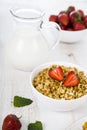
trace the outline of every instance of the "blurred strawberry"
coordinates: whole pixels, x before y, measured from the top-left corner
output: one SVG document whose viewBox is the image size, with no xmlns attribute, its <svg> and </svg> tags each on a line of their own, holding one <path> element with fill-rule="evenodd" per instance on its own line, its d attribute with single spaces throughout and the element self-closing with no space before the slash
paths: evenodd
<svg viewBox="0 0 87 130">
<path fill-rule="evenodd" d="M 6 116 L 3 122 L 2 129 L 3 130 L 20 130 L 21 128 L 21 123 L 17 117 L 16 115 L 10 114 Z"/>
<path fill-rule="evenodd" d="M 76 30 L 74 31 L 81 30 L 85 29 L 85 25 L 82 23 L 78 21 L 79 22 L 75 22 L 73 25 L 73 29 Z"/>
<path fill-rule="evenodd" d="M 80 80 L 77 75 L 76 75 L 74 71 L 70 71 L 67 75 L 65 81 L 64 80 L 64 85 L 67 87 L 73 87 L 79 84 Z"/>
<path fill-rule="evenodd" d="M 65 30 L 69 31 L 73 31 L 73 28 L 68 28 Z"/>
<path fill-rule="evenodd" d="M 79 16 L 84 17 L 84 13 L 83 10 L 80 9 L 76 11 L 81 15 Z"/>
<path fill-rule="evenodd" d="M 58 15 L 61 14 L 66 13 L 66 11 L 62 10 L 64 11 L 60 11 Z"/>
<path fill-rule="evenodd" d="M 67 10 L 68 15 L 69 14 L 73 11 L 75 11 L 75 7 L 73 6 L 69 6 Z"/>
<path fill-rule="evenodd" d="M 69 22 L 66 29 L 71 28 L 73 31 L 73 27 L 71 22 L 69 20 Z"/>
<path fill-rule="evenodd" d="M 69 22 L 69 18 L 67 13 L 63 12 L 64 13 L 59 13 L 58 18 L 58 22 L 62 24 L 63 25 L 67 26 Z"/>
<path fill-rule="evenodd" d="M 66 26 L 59 24 L 62 30 L 66 30 Z"/>
<path fill-rule="evenodd" d="M 54 15 L 50 15 L 49 20 L 50 21 L 57 22 L 58 20 L 58 16 Z"/>
<path fill-rule="evenodd" d="M 62 68 L 59 66 L 57 68 L 53 70 L 51 68 L 48 73 L 51 78 L 59 81 L 62 81 L 64 77 Z"/>
<path fill-rule="evenodd" d="M 79 12 L 75 11 L 74 11 L 70 13 L 69 16 L 70 22 L 73 23 L 79 21 L 83 20 L 82 19 L 81 14 Z"/>
<path fill-rule="evenodd" d="M 86 28 L 87 28 L 87 16 L 86 14 L 83 18 L 84 23 Z"/>
</svg>

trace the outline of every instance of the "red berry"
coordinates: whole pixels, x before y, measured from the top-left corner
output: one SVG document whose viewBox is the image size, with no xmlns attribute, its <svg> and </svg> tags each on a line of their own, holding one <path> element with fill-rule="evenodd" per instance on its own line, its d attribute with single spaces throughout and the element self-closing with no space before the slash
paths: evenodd
<svg viewBox="0 0 87 130">
<path fill-rule="evenodd" d="M 83 10 L 80 9 L 76 11 L 81 15 L 79 16 L 84 17 L 84 13 Z"/>
<path fill-rule="evenodd" d="M 67 28 L 67 31 L 73 31 L 73 29 L 71 28 Z"/>
<path fill-rule="evenodd" d="M 53 70 L 51 68 L 48 73 L 51 78 L 59 81 L 62 81 L 64 77 L 62 68 L 59 66 L 57 68 Z"/>
<path fill-rule="evenodd" d="M 59 13 L 58 17 L 58 21 L 59 23 L 64 25 L 67 26 L 69 22 L 69 18 L 67 13 Z"/>
<path fill-rule="evenodd" d="M 10 114 L 6 116 L 3 122 L 2 126 L 2 130 L 20 130 L 21 126 L 22 126 L 20 121 L 16 115 Z"/>
<path fill-rule="evenodd" d="M 58 17 L 55 15 L 50 15 L 49 20 L 50 21 L 57 22 L 58 21 Z"/>
<path fill-rule="evenodd" d="M 82 19 L 81 14 L 79 12 L 75 11 L 74 11 L 70 13 L 69 16 L 70 22 L 73 23 L 79 21 L 83 20 Z"/>
<path fill-rule="evenodd" d="M 81 30 L 85 29 L 85 25 L 78 21 L 79 22 L 75 22 L 73 25 L 73 27 L 75 31 L 80 30 Z"/>
<path fill-rule="evenodd" d="M 75 11 L 75 7 L 73 6 L 69 6 L 67 10 L 68 15 L 69 14 L 73 11 Z"/>
<path fill-rule="evenodd" d="M 64 85 L 67 87 L 73 87 L 79 84 L 80 80 L 77 76 L 74 71 L 70 71 L 67 75 L 65 81 L 64 80 Z"/>
</svg>

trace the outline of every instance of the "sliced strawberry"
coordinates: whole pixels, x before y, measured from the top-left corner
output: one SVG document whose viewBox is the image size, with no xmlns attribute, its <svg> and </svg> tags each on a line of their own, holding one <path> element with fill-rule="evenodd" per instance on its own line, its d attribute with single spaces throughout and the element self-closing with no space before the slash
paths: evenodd
<svg viewBox="0 0 87 130">
<path fill-rule="evenodd" d="M 77 76 L 74 71 L 70 71 L 66 77 L 65 82 L 64 80 L 64 85 L 67 87 L 73 87 L 79 84 L 80 80 Z"/>
<path fill-rule="evenodd" d="M 64 79 L 63 71 L 61 67 L 59 66 L 54 70 L 50 69 L 48 73 L 51 78 L 56 80 L 61 81 Z"/>
</svg>

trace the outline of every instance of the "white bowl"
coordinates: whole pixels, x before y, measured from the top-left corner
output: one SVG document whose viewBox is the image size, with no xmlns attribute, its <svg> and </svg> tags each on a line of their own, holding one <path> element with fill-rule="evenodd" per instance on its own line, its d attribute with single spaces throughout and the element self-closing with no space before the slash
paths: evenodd
<svg viewBox="0 0 87 130">
<path fill-rule="evenodd" d="M 87 29 L 83 29 L 85 30 L 73 31 L 61 30 L 61 35 L 62 33 L 61 40 L 62 42 L 71 43 L 78 42 L 84 39 L 87 34 Z"/>
<path fill-rule="evenodd" d="M 44 64 L 39 66 L 32 71 L 30 77 L 30 83 L 32 91 L 35 96 L 36 99 L 38 103 L 38 106 L 41 108 L 43 108 L 54 111 L 69 111 L 73 110 L 77 108 L 83 104 L 87 101 L 87 95 L 81 97 L 76 99 L 71 100 L 67 100 L 61 99 L 63 100 L 57 100 L 46 96 L 37 91 L 34 87 L 32 83 L 32 82 L 34 78 L 38 73 L 39 72 L 45 68 L 50 66 L 51 65 L 55 64 L 58 65 L 63 65 L 69 67 L 69 66 L 71 67 L 75 67 L 79 70 L 85 71 L 84 72 L 86 76 L 85 70 L 79 66 L 71 63 L 59 62 L 48 62 L 50 63 L 46 63 Z"/>
</svg>

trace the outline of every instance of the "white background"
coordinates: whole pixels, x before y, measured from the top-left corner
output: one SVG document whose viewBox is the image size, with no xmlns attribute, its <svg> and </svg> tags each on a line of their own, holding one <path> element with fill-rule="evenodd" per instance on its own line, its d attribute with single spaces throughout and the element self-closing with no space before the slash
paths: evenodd
<svg viewBox="0 0 87 130">
<path fill-rule="evenodd" d="M 9 9 L 16 6 L 24 6 L 31 7 L 29 6 L 39 7 L 45 11 L 46 12 L 46 16 L 53 13 L 57 14 L 59 10 L 67 8 L 68 5 L 77 5 L 77 7 L 80 7 L 86 10 L 87 8 L 87 1 L 85 0 L 13 0 L 0 0 L 0 130 L 1 128 L 2 122 L 4 117 L 9 113 L 14 113 L 18 115 L 22 115 L 22 119 L 23 126 L 22 130 L 26 130 L 26 123 L 27 125 L 30 121 L 41 118 L 46 128 L 46 130 L 63 130 L 74 121 L 78 119 L 83 116 L 87 116 L 87 104 L 85 104 L 80 108 L 77 110 L 70 112 L 65 113 L 59 112 L 54 112 L 50 113 L 48 112 L 44 112 L 40 113 L 36 103 L 28 107 L 22 109 L 17 109 L 12 106 L 11 102 L 13 99 L 14 95 L 19 95 L 34 99 L 33 98 L 31 91 L 29 87 L 29 73 L 27 72 L 23 72 L 16 70 L 9 65 L 3 51 L 5 45 L 6 45 L 11 33 L 13 25 L 11 16 L 9 12 Z M 58 60 L 61 61 L 66 61 L 78 64 L 85 68 L 87 71 L 87 35 L 83 40 L 77 43 L 71 44 L 59 43 L 59 44 L 51 54 L 49 57 L 48 61 Z"/>
</svg>

